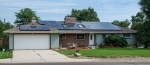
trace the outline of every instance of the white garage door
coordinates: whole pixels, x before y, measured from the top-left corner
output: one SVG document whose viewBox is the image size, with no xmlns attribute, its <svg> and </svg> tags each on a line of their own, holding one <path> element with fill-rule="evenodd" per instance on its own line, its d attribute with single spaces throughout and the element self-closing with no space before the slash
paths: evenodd
<svg viewBox="0 0 150 65">
<path fill-rule="evenodd" d="M 14 49 L 50 49 L 50 40 L 49 37 L 50 39 L 49 34 L 14 34 Z"/>
</svg>

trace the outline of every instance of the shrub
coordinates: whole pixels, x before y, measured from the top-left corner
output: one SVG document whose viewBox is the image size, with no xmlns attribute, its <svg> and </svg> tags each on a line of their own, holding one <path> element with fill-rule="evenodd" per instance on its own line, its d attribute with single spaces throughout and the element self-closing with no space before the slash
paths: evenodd
<svg viewBox="0 0 150 65">
<path fill-rule="evenodd" d="M 105 45 L 110 46 L 110 45 L 123 47 L 128 45 L 126 39 L 123 37 L 118 36 L 120 35 L 111 35 L 107 37 L 106 37 L 104 41 L 105 43 Z"/>
</svg>

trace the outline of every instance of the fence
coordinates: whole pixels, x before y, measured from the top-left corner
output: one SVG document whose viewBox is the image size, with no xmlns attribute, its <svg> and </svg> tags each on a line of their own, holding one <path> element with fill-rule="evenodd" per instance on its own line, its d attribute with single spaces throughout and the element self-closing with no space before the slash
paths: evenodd
<svg viewBox="0 0 150 65">
<path fill-rule="evenodd" d="M 0 47 L 8 47 L 9 45 L 9 38 L 3 38 L 5 39 L 0 39 Z"/>
</svg>

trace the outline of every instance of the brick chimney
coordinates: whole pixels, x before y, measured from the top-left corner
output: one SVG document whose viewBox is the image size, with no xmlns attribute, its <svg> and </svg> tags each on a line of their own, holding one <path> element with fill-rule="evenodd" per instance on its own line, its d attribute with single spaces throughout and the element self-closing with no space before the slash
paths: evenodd
<svg viewBox="0 0 150 65">
<path fill-rule="evenodd" d="M 30 21 L 32 24 L 33 25 L 37 23 L 37 19 L 34 17 L 32 17 Z"/>
<path fill-rule="evenodd" d="M 74 26 L 76 22 L 76 18 L 74 17 L 65 17 L 65 24 L 70 27 Z"/>
</svg>

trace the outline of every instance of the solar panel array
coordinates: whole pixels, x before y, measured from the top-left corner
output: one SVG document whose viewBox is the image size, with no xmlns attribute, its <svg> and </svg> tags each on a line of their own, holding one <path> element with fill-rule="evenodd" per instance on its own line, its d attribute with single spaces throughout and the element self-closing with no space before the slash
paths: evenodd
<svg viewBox="0 0 150 65">
<path fill-rule="evenodd" d="M 80 22 L 82 23 L 78 22 L 73 26 L 71 27 L 63 27 L 64 21 L 40 21 L 42 20 L 38 21 L 41 25 L 45 25 L 43 26 L 38 26 L 34 27 L 22 25 L 21 27 L 20 25 L 20 30 L 25 31 L 50 31 L 50 28 L 55 28 L 61 30 L 122 30 L 116 26 L 111 24 L 112 23 L 106 22 Z M 77 26 L 79 25 L 79 24 L 85 26 L 83 27 Z"/>
</svg>

